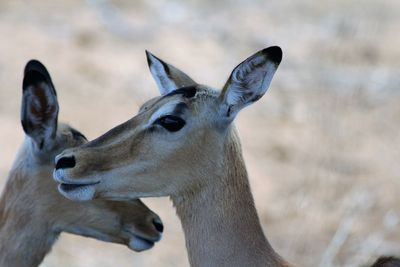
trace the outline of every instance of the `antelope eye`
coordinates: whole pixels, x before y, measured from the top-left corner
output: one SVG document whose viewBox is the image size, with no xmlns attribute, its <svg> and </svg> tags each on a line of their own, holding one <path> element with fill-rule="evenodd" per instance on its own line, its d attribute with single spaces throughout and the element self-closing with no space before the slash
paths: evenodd
<svg viewBox="0 0 400 267">
<path fill-rule="evenodd" d="M 76 130 L 72 128 L 70 130 L 74 139 L 77 140 L 83 139 L 87 141 L 88 140 L 83 134 Z"/>
<path fill-rule="evenodd" d="M 155 124 L 159 124 L 160 125 L 167 130 L 171 132 L 175 132 L 178 131 L 184 127 L 185 123 L 186 122 L 182 119 L 176 116 L 171 115 L 167 115 L 160 118 L 155 121 Z"/>
</svg>

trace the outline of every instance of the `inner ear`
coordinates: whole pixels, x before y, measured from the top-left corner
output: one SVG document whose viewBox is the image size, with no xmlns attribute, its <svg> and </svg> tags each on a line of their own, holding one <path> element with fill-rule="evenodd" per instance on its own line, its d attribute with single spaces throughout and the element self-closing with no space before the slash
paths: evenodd
<svg viewBox="0 0 400 267">
<path fill-rule="evenodd" d="M 282 51 L 279 47 L 275 46 L 261 50 L 245 60 L 236 67 L 233 70 L 220 95 L 221 109 L 222 115 L 225 119 L 232 120 L 241 109 L 259 100 L 265 93 L 269 87 L 273 77 L 282 59 Z"/>
<path fill-rule="evenodd" d="M 159 90 L 162 95 L 165 95 L 179 88 L 193 86 L 198 85 L 195 81 L 182 71 L 172 65 L 165 62 L 148 51 L 146 50 L 147 61 L 151 73 L 158 86 Z"/>
<path fill-rule="evenodd" d="M 45 144 L 54 140 L 56 134 L 58 114 L 59 108 L 55 90 L 49 74 L 43 64 L 35 60 L 32 60 L 26 64 L 24 73 L 22 102 L 21 109 L 21 122 L 25 133 L 33 139 L 41 150 Z"/>
</svg>

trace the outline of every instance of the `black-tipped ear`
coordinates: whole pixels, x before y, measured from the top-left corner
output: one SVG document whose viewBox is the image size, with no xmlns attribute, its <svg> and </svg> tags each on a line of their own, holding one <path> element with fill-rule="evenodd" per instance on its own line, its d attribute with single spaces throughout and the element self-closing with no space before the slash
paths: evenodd
<svg viewBox="0 0 400 267">
<path fill-rule="evenodd" d="M 282 52 L 281 48 L 277 46 L 273 46 L 260 51 L 251 56 L 234 68 L 220 95 L 221 107 L 221 116 L 229 121 L 233 120 L 237 113 L 243 108 L 259 100 L 266 92 L 269 87 L 273 77 L 282 59 Z"/>
<path fill-rule="evenodd" d="M 25 67 L 24 71 L 22 104 L 21 109 L 21 120 L 22 126 L 26 134 L 31 137 L 41 150 L 46 144 L 52 143 L 56 135 L 58 114 L 59 108 L 55 89 L 50 76 L 47 70 L 43 64 L 36 60 L 30 60 Z"/>
<path fill-rule="evenodd" d="M 381 256 L 383 257 L 379 257 L 371 267 L 400 267 L 400 258 L 398 258 L 391 256 Z"/>
<path fill-rule="evenodd" d="M 197 83 L 186 74 L 177 68 L 163 61 L 148 51 L 146 49 L 146 55 L 149 68 L 151 73 L 153 77 L 156 82 L 160 92 L 163 95 L 167 94 L 179 88 L 191 86 L 195 86 Z"/>
</svg>

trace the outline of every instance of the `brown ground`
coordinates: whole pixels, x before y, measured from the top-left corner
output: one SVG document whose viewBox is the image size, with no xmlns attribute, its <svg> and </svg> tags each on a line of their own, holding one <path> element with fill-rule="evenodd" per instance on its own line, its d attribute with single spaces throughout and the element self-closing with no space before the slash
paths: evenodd
<svg viewBox="0 0 400 267">
<path fill-rule="evenodd" d="M 359 266 L 382 254 L 400 254 L 400 103 L 400 0 L 272 1 L 198 1 L 146 1 L 108 0 L 66 1 L 15 1 L 1 0 L 0 5 L 0 178 L 1 189 L 17 149 L 23 138 L 19 115 L 23 65 L 31 58 L 40 59 L 48 66 L 58 90 L 62 120 L 70 123 L 92 138 L 132 116 L 144 100 L 158 93 L 147 69 L 144 49 L 148 49 L 192 75 L 198 82 L 221 87 L 234 66 L 247 56 L 264 47 L 277 44 L 284 49 L 284 59 L 267 95 L 254 106 L 243 112 L 237 120 L 257 207 L 266 233 L 274 247 L 285 257 L 300 266 Z M 188 266 L 181 227 L 169 199 L 146 199 L 149 205 L 163 217 L 166 228 L 163 240 L 150 251 L 138 254 L 120 246 L 64 234 L 41 266 Z"/>
</svg>

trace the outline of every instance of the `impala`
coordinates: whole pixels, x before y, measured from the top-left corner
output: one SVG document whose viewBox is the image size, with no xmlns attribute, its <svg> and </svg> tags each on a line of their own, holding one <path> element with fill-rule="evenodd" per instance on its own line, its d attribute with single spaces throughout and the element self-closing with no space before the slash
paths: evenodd
<svg viewBox="0 0 400 267">
<path fill-rule="evenodd" d="M 16 157 L 0 200 L 0 267 L 29 267 L 38 266 L 50 249 L 62 231 L 94 238 L 105 241 L 123 244 L 134 250 L 139 251 L 151 248 L 155 242 L 160 239 L 163 226 L 158 216 L 139 200 L 121 202 L 101 200 L 96 200 L 88 202 L 73 202 L 61 196 L 57 190 L 57 185 L 52 178 L 52 171 L 54 167 L 54 157 L 64 149 L 80 145 L 87 142 L 86 138 L 78 131 L 65 124 L 58 124 L 58 103 L 55 90 L 49 74 L 45 67 L 38 61 L 32 60 L 26 65 L 24 74 L 21 119 L 26 138 Z"/>
<path fill-rule="evenodd" d="M 80 147 L 66 150 L 56 158 L 55 180 L 59 183 L 59 192 L 71 200 L 87 200 L 95 198 L 128 199 L 153 196 L 170 196 L 180 218 L 184 232 L 191 266 L 291 266 L 274 251 L 263 233 L 255 207 L 241 150 L 241 146 L 233 121 L 240 110 L 261 98 L 267 90 L 282 58 L 282 50 L 278 47 L 269 47 L 249 57 L 235 68 L 221 91 L 197 83 L 182 71 L 147 52 L 147 57 L 150 70 L 162 95 L 148 101 L 140 108 L 136 116 L 111 130 L 95 140 Z M 393 257 L 381 257 L 371 266 L 376 267 L 400 267 L 400 259 Z"/>
<path fill-rule="evenodd" d="M 182 71 L 147 52 L 147 57 L 150 70 L 162 95 L 150 100 L 143 105 L 137 115 L 98 138 L 80 147 L 66 150 L 56 158 L 55 180 L 59 183 L 59 191 L 70 200 L 89 200 L 95 198 L 130 199 L 141 197 L 170 196 L 180 218 L 184 230 L 189 259 L 191 266 L 290 266 L 273 249 L 263 233 L 255 207 L 241 150 L 239 139 L 233 123 L 234 119 L 240 110 L 261 98 L 267 90 L 282 58 L 282 50 L 278 47 L 269 47 L 251 56 L 236 67 L 221 91 L 197 83 Z"/>
</svg>

